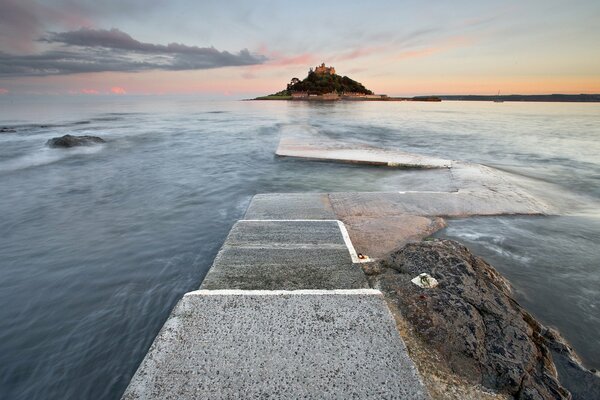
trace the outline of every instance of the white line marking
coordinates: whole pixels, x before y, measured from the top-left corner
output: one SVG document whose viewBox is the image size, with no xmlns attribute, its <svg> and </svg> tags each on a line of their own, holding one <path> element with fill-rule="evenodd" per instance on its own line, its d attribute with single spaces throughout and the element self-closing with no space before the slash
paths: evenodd
<svg viewBox="0 0 600 400">
<path fill-rule="evenodd" d="M 362 263 L 372 261 L 374 261 L 368 258 L 364 259 L 360 259 L 357 254 L 355 249 L 350 238 L 347 230 L 343 222 L 338 220 L 338 225 L 342 234 L 344 241 L 352 259 L 353 263 Z"/>
<path fill-rule="evenodd" d="M 239 222 L 339 222 L 338 220 L 330 219 L 244 219 L 242 220 L 237 221 Z"/>
<path fill-rule="evenodd" d="M 265 295 L 328 295 L 332 294 L 337 295 L 357 295 L 361 294 L 368 295 L 381 295 L 380 291 L 376 289 L 344 289 L 324 290 L 314 289 L 292 290 L 250 290 L 228 289 L 220 289 L 218 290 L 198 290 L 186 293 L 184 296 L 200 295 L 204 296 L 219 295 L 235 295 L 239 296 L 258 295 L 260 296 Z"/>
<path fill-rule="evenodd" d="M 399 194 L 421 193 L 424 194 L 453 194 L 458 192 L 456 191 L 450 192 L 436 191 L 398 191 Z"/>
</svg>

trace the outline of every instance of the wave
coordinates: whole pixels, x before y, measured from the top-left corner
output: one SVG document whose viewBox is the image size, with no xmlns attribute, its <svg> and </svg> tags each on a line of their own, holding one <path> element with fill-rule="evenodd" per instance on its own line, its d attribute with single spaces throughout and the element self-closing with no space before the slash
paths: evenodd
<svg viewBox="0 0 600 400">
<path fill-rule="evenodd" d="M 17 157 L 0 163 L 0 172 L 9 172 L 42 166 L 58 162 L 64 159 L 79 155 L 85 155 L 99 153 L 104 147 L 104 145 L 95 145 L 68 149 L 59 149 L 43 148 L 38 150 L 33 153 Z"/>
<path fill-rule="evenodd" d="M 314 126 L 306 124 L 281 124 L 279 127 L 279 132 L 282 137 L 318 137 L 320 133 L 319 129 Z"/>
<path fill-rule="evenodd" d="M 451 226 L 447 228 L 447 234 L 450 236 L 466 242 L 476 243 L 491 252 L 495 253 L 504 257 L 513 259 L 522 263 L 526 263 L 530 261 L 530 257 L 517 254 L 508 250 L 504 244 L 506 238 L 504 235 L 463 231 L 461 228 L 453 227 Z"/>
</svg>

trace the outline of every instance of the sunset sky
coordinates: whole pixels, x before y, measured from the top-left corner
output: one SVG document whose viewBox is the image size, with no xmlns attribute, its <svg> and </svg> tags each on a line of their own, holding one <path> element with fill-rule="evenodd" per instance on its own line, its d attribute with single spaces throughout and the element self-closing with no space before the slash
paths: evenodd
<svg viewBox="0 0 600 400">
<path fill-rule="evenodd" d="M 369 1 L 244 1 L 60 0 L 0 0 L 0 95 L 25 94 L 61 94 L 100 95 L 194 93 L 216 97 L 225 96 L 241 97 L 275 92 L 283 89 L 292 77 L 304 78 L 309 67 L 325 62 L 336 67 L 337 72 L 357 80 L 376 92 L 394 95 L 442 94 L 549 93 L 600 93 L 600 1 Z"/>
</svg>

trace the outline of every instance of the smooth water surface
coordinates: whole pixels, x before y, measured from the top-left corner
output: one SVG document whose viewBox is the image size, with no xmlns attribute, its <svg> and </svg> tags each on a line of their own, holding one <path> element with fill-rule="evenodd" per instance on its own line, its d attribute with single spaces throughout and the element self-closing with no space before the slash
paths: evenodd
<svg viewBox="0 0 600 400">
<path fill-rule="evenodd" d="M 483 255 L 512 281 L 520 301 L 545 323 L 555 326 L 570 340 L 590 367 L 600 367 L 600 224 L 598 204 L 600 197 L 600 104 L 515 103 L 397 103 L 211 102 L 182 97 L 17 98 L 5 96 L 0 105 L 0 144 L 0 399 L 118 399 L 168 314 L 182 294 L 199 286 L 232 224 L 241 217 L 255 193 L 322 191 L 376 191 L 409 189 L 430 178 L 425 172 L 274 158 L 280 134 L 309 133 L 456 159 L 485 163 L 540 180 L 540 191 L 557 201 L 569 215 L 560 217 L 502 217 L 455 220 L 440 235 L 456 238 Z M 66 134 L 102 136 L 107 144 L 73 149 L 49 149 L 44 144 L 49 138 Z M 564 198 L 565 193 L 578 199 L 576 206 Z"/>
</svg>

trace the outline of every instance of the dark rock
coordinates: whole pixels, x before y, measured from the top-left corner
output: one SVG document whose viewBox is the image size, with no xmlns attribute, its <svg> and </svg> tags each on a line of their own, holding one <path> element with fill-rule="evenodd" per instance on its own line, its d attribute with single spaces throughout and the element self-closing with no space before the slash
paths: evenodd
<svg viewBox="0 0 600 400">
<path fill-rule="evenodd" d="M 552 329 L 548 329 L 544 331 L 542 326 L 542 337 L 546 345 L 551 351 L 553 360 L 557 370 L 559 379 L 561 383 L 572 395 L 574 400 L 600 400 L 600 377 L 595 370 L 589 370 L 582 366 L 582 364 L 577 355 L 567 342 L 562 338 L 558 332 Z"/>
<path fill-rule="evenodd" d="M 11 128 L 5 127 L 0 127 L 0 133 L 15 133 L 16 131 L 16 130 Z"/>
<path fill-rule="evenodd" d="M 83 136 L 63 135 L 65 136 L 53 138 L 47 141 L 48 146 L 56 148 L 56 147 L 67 148 L 78 146 L 85 146 L 102 143 L 105 143 L 105 140 L 99 137 L 93 136 Z"/>
<path fill-rule="evenodd" d="M 410 244 L 390 254 L 388 258 L 381 262 L 381 273 L 375 268 L 370 268 L 372 285 L 380 289 L 396 307 L 422 340 L 440 355 L 454 372 L 471 382 L 520 399 L 572 399 L 570 392 L 561 385 L 552 354 L 558 351 L 578 368 L 579 373 L 589 372 L 593 377 L 590 382 L 598 378 L 581 366 L 570 348 L 558 334 L 540 324 L 513 299 L 508 282 L 491 266 L 457 242 L 446 240 L 435 240 Z M 440 283 L 435 289 L 423 289 L 410 281 L 421 273 L 428 273 Z"/>
</svg>

